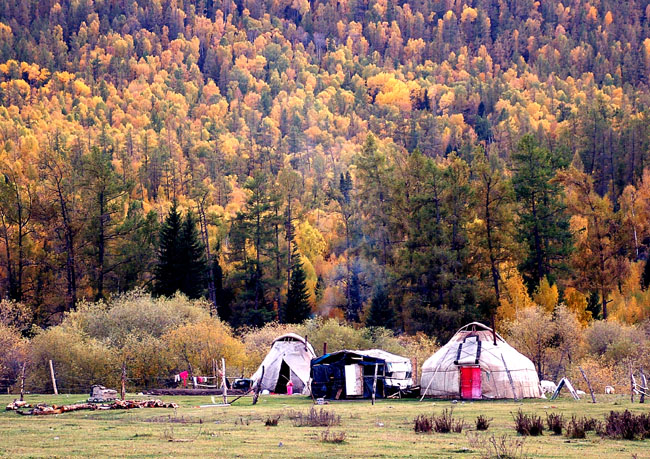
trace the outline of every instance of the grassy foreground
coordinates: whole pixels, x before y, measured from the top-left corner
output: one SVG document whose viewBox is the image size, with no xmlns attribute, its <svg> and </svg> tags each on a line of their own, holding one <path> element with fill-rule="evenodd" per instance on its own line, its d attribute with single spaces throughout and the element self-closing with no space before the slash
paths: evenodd
<svg viewBox="0 0 650 459">
<path fill-rule="evenodd" d="M 481 413 L 493 419 L 489 431 L 480 435 L 509 435 L 516 438 L 511 414 L 520 408 L 526 413 L 535 413 L 545 418 L 545 412 L 560 412 L 570 418 L 572 414 L 601 418 L 610 410 L 628 409 L 637 413 L 649 410 L 650 405 L 631 404 L 627 395 L 600 396 L 596 406 L 584 400 L 577 402 L 566 398 L 554 401 L 537 400 L 520 403 L 508 401 L 461 403 L 453 405 L 450 401 L 382 400 L 374 406 L 365 401 L 332 403 L 324 407 L 341 416 L 341 425 L 331 428 L 332 432 L 346 431 L 346 442 L 339 444 L 322 443 L 321 437 L 324 427 L 295 427 L 286 416 L 289 410 L 307 411 L 312 405 L 311 399 L 300 396 L 265 396 L 253 407 L 250 398 L 239 399 L 233 406 L 200 408 L 200 404 L 211 404 L 210 397 L 161 397 L 179 404 L 179 409 L 142 409 L 126 411 L 82 411 L 53 416 L 20 416 L 13 412 L 0 411 L 0 456 L 55 457 L 81 456 L 144 457 L 164 456 L 227 457 L 476 457 L 484 454 L 484 450 L 469 441 L 466 432 L 459 434 L 416 434 L 413 430 L 413 419 L 420 414 L 441 413 L 444 408 L 454 407 L 454 416 L 464 418 L 470 432 L 474 431 L 474 420 Z M 650 457 L 650 442 L 604 440 L 590 432 L 584 440 L 571 440 L 545 432 L 545 436 L 525 438 L 524 449 L 526 454 L 535 457 Z M 25 401 L 65 404 L 84 400 L 88 395 L 28 395 Z M 268 416 L 283 415 L 277 427 L 265 427 L 264 422 Z M 3 408 L 15 397 L 3 395 L 0 399 Z"/>
</svg>

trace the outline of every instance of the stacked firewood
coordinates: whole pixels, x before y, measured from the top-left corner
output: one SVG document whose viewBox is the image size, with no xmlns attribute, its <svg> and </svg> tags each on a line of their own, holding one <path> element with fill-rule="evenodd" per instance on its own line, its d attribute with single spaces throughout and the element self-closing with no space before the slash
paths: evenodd
<svg viewBox="0 0 650 459">
<path fill-rule="evenodd" d="M 43 403 L 38 404 L 33 407 L 28 403 L 15 400 L 6 407 L 6 411 L 15 411 L 19 414 L 24 415 L 43 415 L 60 414 L 73 411 L 84 410 L 104 410 L 123 409 L 146 408 L 178 408 L 178 404 L 171 402 L 165 402 L 156 399 L 154 400 L 124 400 L 126 401 L 117 400 L 112 403 L 103 404 L 85 403 L 80 403 L 68 405 L 48 405 Z"/>
</svg>

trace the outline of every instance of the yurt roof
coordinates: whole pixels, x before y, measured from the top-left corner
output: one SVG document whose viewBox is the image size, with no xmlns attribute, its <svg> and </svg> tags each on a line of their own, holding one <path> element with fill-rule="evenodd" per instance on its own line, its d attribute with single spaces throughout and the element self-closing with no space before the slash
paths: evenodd
<svg viewBox="0 0 650 459">
<path fill-rule="evenodd" d="M 411 361 L 407 358 L 394 354 L 388 352 L 380 349 L 371 349 L 369 350 L 358 350 L 350 351 L 361 355 L 365 355 L 383 360 L 390 363 L 399 363 L 407 361 Z"/>
<path fill-rule="evenodd" d="M 304 338 L 297 334 L 293 333 L 288 333 L 282 335 L 278 337 L 273 341 L 272 346 L 279 342 L 299 342 L 306 345 L 313 355 L 315 356 L 314 350 L 310 343 Z"/>
<path fill-rule="evenodd" d="M 460 328 L 452 338 L 451 338 L 450 342 L 455 342 L 462 341 L 468 336 L 478 336 L 481 341 L 494 340 L 494 335 L 499 341 L 506 342 L 497 332 L 493 332 L 492 328 L 488 327 L 480 322 L 472 322 Z"/>
</svg>

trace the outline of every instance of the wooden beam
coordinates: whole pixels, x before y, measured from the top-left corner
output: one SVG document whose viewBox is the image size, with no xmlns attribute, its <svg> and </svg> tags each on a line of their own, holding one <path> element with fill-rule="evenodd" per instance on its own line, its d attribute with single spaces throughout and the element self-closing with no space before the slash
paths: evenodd
<svg viewBox="0 0 650 459">
<path fill-rule="evenodd" d="M 581 367 L 578 367 L 581 373 L 587 384 L 591 394 L 592 400 L 595 405 L 596 402 L 595 395 L 589 380 L 588 379 L 586 375 L 586 374 Z"/>
<path fill-rule="evenodd" d="M 49 365 L 51 376 L 54 394 L 57 395 L 58 395 L 58 391 L 56 382 L 54 370 L 53 365 L 53 363 L 51 359 L 49 361 Z"/>
</svg>

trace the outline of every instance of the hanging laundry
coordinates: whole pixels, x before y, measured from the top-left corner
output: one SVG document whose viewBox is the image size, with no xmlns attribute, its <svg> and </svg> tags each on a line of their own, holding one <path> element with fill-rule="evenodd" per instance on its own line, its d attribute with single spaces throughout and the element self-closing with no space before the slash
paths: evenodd
<svg viewBox="0 0 650 459">
<path fill-rule="evenodd" d="M 183 382 L 183 386 L 186 387 L 187 387 L 187 380 L 189 376 L 188 371 L 184 371 L 179 374 L 179 375 Z"/>
</svg>

